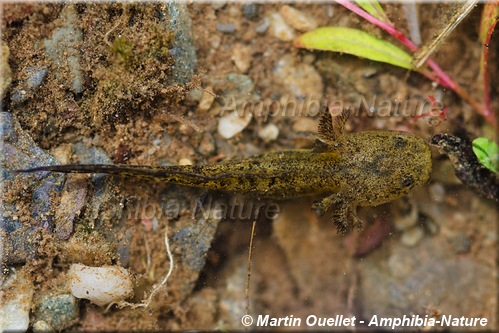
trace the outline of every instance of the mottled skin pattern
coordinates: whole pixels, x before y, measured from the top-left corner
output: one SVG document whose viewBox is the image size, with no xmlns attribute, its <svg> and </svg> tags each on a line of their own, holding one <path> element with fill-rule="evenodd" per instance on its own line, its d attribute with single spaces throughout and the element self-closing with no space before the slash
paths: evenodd
<svg viewBox="0 0 499 333">
<path fill-rule="evenodd" d="M 313 209 L 321 214 L 331 210 L 333 220 L 341 234 L 348 230 L 351 221 L 360 228 L 362 223 L 355 216 L 356 206 L 374 206 L 392 201 L 406 194 L 413 188 L 426 182 L 431 170 L 431 157 L 429 148 L 421 138 L 406 132 L 380 131 L 367 131 L 349 134 L 343 134 L 343 126 L 347 118 L 346 112 L 333 120 L 329 112 L 324 112 L 319 129 L 319 137 L 313 150 L 292 150 L 268 153 L 246 159 L 232 160 L 214 165 L 176 166 L 155 167 L 120 165 L 73 165 L 45 166 L 27 170 L 19 170 L 24 172 L 45 171 L 72 173 L 105 173 L 146 178 L 188 186 L 231 192 L 249 193 L 259 197 L 281 199 L 303 196 L 311 196 L 326 195 L 323 199 L 314 203 Z"/>
</svg>

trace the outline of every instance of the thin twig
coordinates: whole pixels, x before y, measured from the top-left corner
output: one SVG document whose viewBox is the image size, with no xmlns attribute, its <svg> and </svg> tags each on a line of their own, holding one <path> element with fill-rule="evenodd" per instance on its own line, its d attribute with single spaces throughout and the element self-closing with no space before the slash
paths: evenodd
<svg viewBox="0 0 499 333">
<path fill-rule="evenodd" d="M 249 306 L 250 308 L 249 299 L 250 282 L 251 272 L 251 262 L 253 247 L 253 241 L 255 234 L 256 219 L 253 223 L 251 233 L 248 256 L 247 269 L 246 293 L 246 305 L 245 314 L 248 315 L 249 313 Z"/>
<path fill-rule="evenodd" d="M 426 61 L 430 55 L 436 51 L 445 41 L 447 37 L 459 24 L 469 13 L 476 5 L 478 1 L 476 0 L 468 0 L 462 7 L 458 9 L 448 23 L 437 35 L 437 37 L 432 40 L 430 44 L 425 45 L 425 47 L 421 48 L 415 55 L 412 63 L 415 68 L 421 67 Z"/>
</svg>

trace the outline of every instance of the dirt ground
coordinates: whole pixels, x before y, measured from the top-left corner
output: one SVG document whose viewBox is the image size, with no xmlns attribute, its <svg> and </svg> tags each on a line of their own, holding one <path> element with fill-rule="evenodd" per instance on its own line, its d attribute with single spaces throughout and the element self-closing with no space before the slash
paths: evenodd
<svg viewBox="0 0 499 333">
<path fill-rule="evenodd" d="M 165 249 L 164 232 L 169 236 L 175 270 L 147 309 L 113 306 L 108 310 L 81 299 L 77 318 L 63 329 L 94 330 L 128 330 L 243 329 L 242 315 L 303 318 L 301 327 L 309 315 L 325 318 L 341 315 L 366 321 L 357 327 L 366 327 L 372 317 L 432 316 L 445 315 L 488 318 L 488 331 L 497 328 L 496 271 L 497 233 L 495 204 L 460 184 L 453 174 L 447 158 L 432 147 L 433 173 L 428 183 L 414 191 L 410 197 L 374 208 L 360 208 L 358 213 L 366 228 L 339 235 L 328 217 L 317 217 L 310 209 L 314 197 L 278 202 L 279 214 L 273 221 L 260 214 L 257 218 L 192 218 L 194 210 L 201 197 L 205 208 L 213 202 L 225 204 L 261 202 L 253 198 L 214 193 L 157 182 L 107 176 L 101 182 L 93 176 L 67 176 L 63 193 L 49 193 L 50 213 L 57 218 L 53 232 L 40 228 L 40 241 L 35 256 L 23 262 L 4 264 L 4 275 L 23 266 L 37 294 L 68 292 L 65 273 L 72 262 L 91 266 L 118 265 L 128 268 L 136 280 L 132 302 L 139 303 L 163 279 L 170 265 Z M 176 34 L 159 18 L 164 4 L 8 4 L 3 6 L 2 39 L 8 46 L 12 83 L 4 99 L 3 110 L 12 114 L 37 145 L 61 163 L 85 163 L 82 151 L 96 149 L 111 163 L 146 165 L 207 164 L 276 150 L 312 147 L 319 116 L 281 114 L 254 116 L 240 133 L 225 139 L 218 127 L 231 93 L 247 102 L 285 103 L 289 100 L 353 101 L 360 97 L 402 101 L 407 98 L 425 102 L 433 95 L 448 108 L 444 121 L 438 117 L 373 116 L 364 108 L 350 118 L 345 129 L 350 132 L 374 129 L 411 131 L 429 142 L 434 134 L 464 131 L 472 138 L 483 136 L 494 138 L 494 129 L 469 105 L 448 89 L 443 89 L 416 73 L 343 54 L 302 50 L 275 34 L 272 24 L 264 30 L 265 20 L 282 11 L 283 4 L 263 4 L 246 8 L 242 3 L 188 4 L 197 59 L 197 73 L 187 82 L 172 82 L 176 54 L 170 50 Z M 433 59 L 473 97 L 480 101 L 478 28 L 481 4 L 455 29 Z M 72 14 L 82 36 L 67 48 L 76 52 L 80 67 L 79 86 L 71 66 L 58 64 L 44 53 L 43 41 L 69 22 Z M 362 29 L 392 41 L 389 37 L 340 6 L 331 4 L 292 4 L 320 26 L 347 26 Z M 16 205 L 16 218 L 27 226 L 35 228 L 33 194 L 40 178 L 26 175 L 6 181 L 3 202 Z M 438 30 L 453 5 L 427 4 L 419 6 L 423 42 Z M 495 35 L 490 46 L 490 72 L 493 110 L 499 107 L 498 43 Z M 399 4 L 383 5 L 388 15 L 403 32 L 407 32 L 405 16 Z M 49 68 L 42 84 L 33 89 L 25 85 L 34 68 Z M 177 214 L 158 214 L 157 205 L 175 201 Z M 253 221 L 256 220 L 250 271 L 247 264 Z M 22 89 L 26 95 L 20 103 L 15 94 Z M 74 221 L 63 218 L 75 212 Z M 278 130 L 277 138 L 265 133 Z M 35 155 L 29 166 L 37 165 Z"/>
</svg>

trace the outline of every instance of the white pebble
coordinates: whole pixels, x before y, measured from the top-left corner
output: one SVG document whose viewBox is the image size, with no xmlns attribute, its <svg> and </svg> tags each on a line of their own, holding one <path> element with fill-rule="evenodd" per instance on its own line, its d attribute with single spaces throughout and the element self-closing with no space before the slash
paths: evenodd
<svg viewBox="0 0 499 333">
<path fill-rule="evenodd" d="M 446 191 L 444 187 L 441 183 L 435 183 L 429 186 L 429 192 L 431 199 L 439 203 L 441 203 L 444 201 L 446 193 Z"/>
<path fill-rule="evenodd" d="M 273 13 L 270 17 L 270 33 L 274 36 L 283 41 L 292 41 L 296 36 L 294 31 L 284 20 L 282 16 L 278 13 Z"/>
<path fill-rule="evenodd" d="M 240 116 L 237 112 L 233 112 L 228 114 L 219 119 L 218 126 L 218 133 L 227 140 L 233 137 L 237 134 L 241 132 L 247 127 L 250 122 L 252 118 L 252 112 L 245 112 L 243 116 Z"/>
<path fill-rule="evenodd" d="M 287 24 L 293 28 L 299 31 L 305 32 L 310 31 L 316 29 L 318 25 L 316 21 L 312 18 L 300 11 L 288 5 L 285 5 L 280 8 L 279 12 Z"/>
<path fill-rule="evenodd" d="M 91 267 L 79 264 L 72 264 L 68 272 L 68 280 L 71 292 L 75 297 L 87 299 L 100 306 L 123 300 L 133 295 L 133 285 L 132 278 L 129 273 L 125 268 L 118 266 Z"/>
<path fill-rule="evenodd" d="M 270 20 L 268 18 L 264 18 L 257 26 L 255 30 L 256 30 L 256 32 L 260 34 L 264 34 L 267 30 L 268 29 L 270 24 Z"/>
<path fill-rule="evenodd" d="M 424 231 L 422 227 L 418 226 L 414 226 L 404 231 L 401 237 L 401 243 L 408 247 L 412 247 L 416 245 L 421 241 L 424 236 Z"/>
<path fill-rule="evenodd" d="M 258 131 L 258 135 L 263 141 L 268 142 L 275 140 L 278 136 L 279 134 L 279 130 L 277 126 L 271 123 L 270 123 Z"/>
<path fill-rule="evenodd" d="M 1 286 L 0 293 L 0 332 L 9 331 L 23 332 L 27 330 L 29 325 L 29 315 L 32 304 L 33 291 L 34 289 L 31 281 L 21 272 L 19 272 L 10 278 Z"/>
</svg>

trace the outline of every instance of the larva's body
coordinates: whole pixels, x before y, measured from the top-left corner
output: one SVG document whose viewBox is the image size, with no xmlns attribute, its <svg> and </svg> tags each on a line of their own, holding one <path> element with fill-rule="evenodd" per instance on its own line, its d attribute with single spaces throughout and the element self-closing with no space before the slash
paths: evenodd
<svg viewBox="0 0 499 333">
<path fill-rule="evenodd" d="M 331 133 L 320 133 L 324 142 L 318 142 L 315 148 L 310 150 L 292 150 L 268 153 L 246 159 L 232 160 L 214 165 L 174 166 L 159 167 L 116 165 L 65 165 L 45 166 L 24 171 L 47 171 L 71 173 L 103 173 L 146 178 L 188 186 L 231 192 L 249 193 L 260 197 L 282 199 L 302 196 L 327 195 L 324 199 L 316 203 L 313 208 L 321 213 L 333 208 L 333 218 L 340 232 L 345 232 L 357 206 L 374 206 L 394 200 L 409 192 L 413 188 L 427 181 L 431 168 L 431 157 L 429 148 L 420 137 L 404 132 L 380 131 L 367 131 L 349 134 L 342 134 L 343 120 L 334 134 L 334 129 L 324 125 L 324 121 L 332 121 L 326 114 L 326 120 L 322 120 L 322 131 L 329 129 Z"/>
</svg>

